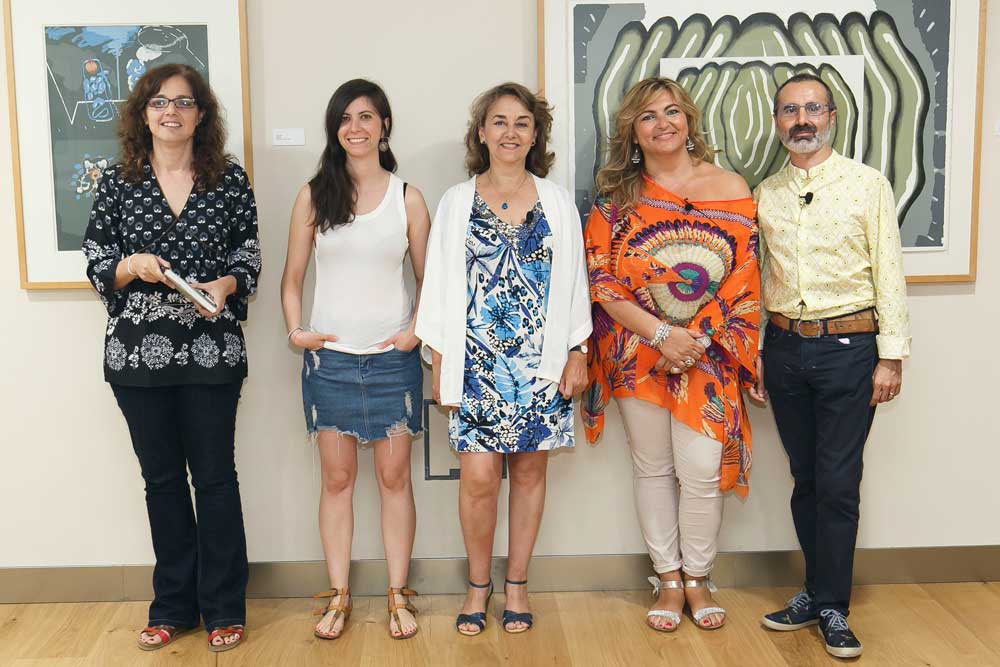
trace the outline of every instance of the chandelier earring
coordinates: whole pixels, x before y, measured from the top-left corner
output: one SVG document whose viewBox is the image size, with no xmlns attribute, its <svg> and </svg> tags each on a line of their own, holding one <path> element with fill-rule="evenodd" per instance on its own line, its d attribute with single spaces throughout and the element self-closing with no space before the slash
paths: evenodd
<svg viewBox="0 0 1000 667">
<path fill-rule="evenodd" d="M 642 155 L 638 145 L 636 143 L 632 152 L 631 157 L 631 161 L 633 164 L 637 164 L 641 163 Z"/>
<path fill-rule="evenodd" d="M 381 137 L 378 143 L 378 150 L 384 153 L 389 150 L 389 142 L 387 137 Z"/>
<path fill-rule="evenodd" d="M 689 135 L 688 137 L 685 146 L 687 151 L 690 152 L 694 150 L 695 149 L 695 145 L 693 141 Z"/>
</svg>

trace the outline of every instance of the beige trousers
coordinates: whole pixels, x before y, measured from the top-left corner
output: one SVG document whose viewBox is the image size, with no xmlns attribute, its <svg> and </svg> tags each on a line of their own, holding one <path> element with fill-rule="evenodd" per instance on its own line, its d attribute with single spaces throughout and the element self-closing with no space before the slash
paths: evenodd
<svg viewBox="0 0 1000 667">
<path fill-rule="evenodd" d="M 633 462 L 635 502 L 641 530 L 656 572 L 662 573 L 681 569 L 691 576 L 707 576 L 712 569 L 717 551 L 717 541 L 723 514 L 724 497 L 719 488 L 722 444 L 692 429 L 674 418 L 669 410 L 636 398 L 615 398 L 625 426 Z"/>
</svg>

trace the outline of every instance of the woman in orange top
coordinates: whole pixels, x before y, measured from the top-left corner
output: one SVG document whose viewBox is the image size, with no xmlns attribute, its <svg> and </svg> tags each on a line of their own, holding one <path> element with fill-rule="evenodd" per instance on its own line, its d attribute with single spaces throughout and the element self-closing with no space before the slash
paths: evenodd
<svg viewBox="0 0 1000 667">
<path fill-rule="evenodd" d="M 607 164 L 597 175 L 598 197 L 586 225 L 586 246 L 593 302 L 594 348 L 590 356 L 590 386 L 585 398 L 584 419 L 588 440 L 595 442 L 603 429 L 605 407 L 613 395 L 624 421 L 633 460 L 637 514 L 657 577 L 649 577 L 658 600 L 646 616 L 649 626 L 661 631 L 675 631 L 686 602 L 699 628 L 716 629 L 725 622 L 725 610 L 715 605 L 707 578 L 715 560 L 725 492 L 734 489 L 742 498 L 747 494 L 750 463 L 750 427 L 741 389 L 753 386 L 758 343 L 759 287 L 755 206 L 744 178 L 713 165 L 713 155 L 700 132 L 700 112 L 682 87 L 670 79 L 653 78 L 640 81 L 626 95 L 618 111 Z"/>
</svg>

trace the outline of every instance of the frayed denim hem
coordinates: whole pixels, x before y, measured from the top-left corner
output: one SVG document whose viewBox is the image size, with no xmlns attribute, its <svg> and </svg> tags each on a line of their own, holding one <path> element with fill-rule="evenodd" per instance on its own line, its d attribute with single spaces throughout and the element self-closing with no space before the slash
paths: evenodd
<svg viewBox="0 0 1000 667">
<path fill-rule="evenodd" d="M 333 432 L 339 435 L 353 437 L 361 448 L 372 448 L 376 442 L 388 440 L 391 448 L 392 438 L 407 435 L 414 438 L 424 433 L 422 429 L 411 429 L 405 418 L 386 428 L 386 435 L 381 438 L 363 438 L 358 432 L 345 430 L 335 426 L 319 425 L 307 429 L 308 439 L 312 445 L 317 445 L 319 433 L 324 431 Z"/>
</svg>

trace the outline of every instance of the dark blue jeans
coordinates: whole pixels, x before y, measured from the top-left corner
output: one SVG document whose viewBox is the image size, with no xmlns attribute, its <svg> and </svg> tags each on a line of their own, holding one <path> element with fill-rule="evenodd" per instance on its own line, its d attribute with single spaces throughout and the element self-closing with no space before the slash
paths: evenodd
<svg viewBox="0 0 1000 667">
<path fill-rule="evenodd" d="M 149 625 L 196 626 L 201 618 L 209 631 L 218 627 L 245 623 L 245 603 L 248 566 L 242 510 L 234 458 L 235 418 L 242 380 L 230 384 L 141 387 L 111 385 L 127 424 L 145 483 L 146 501 L 156 562 L 153 574 L 154 599 L 149 608 Z M 192 505 L 187 473 L 190 469 L 198 520 Z"/>
<path fill-rule="evenodd" d="M 874 333 L 832 335 L 811 339 L 767 325 L 764 344 L 764 377 L 780 438 L 787 453 L 794 482 L 791 508 L 797 536 L 805 558 L 805 587 L 813 594 L 820 609 L 835 609 L 846 615 L 849 611 L 859 510 L 864 446 L 876 410 L 869 405 L 872 394 L 872 375 L 878 359 Z"/>
</svg>

